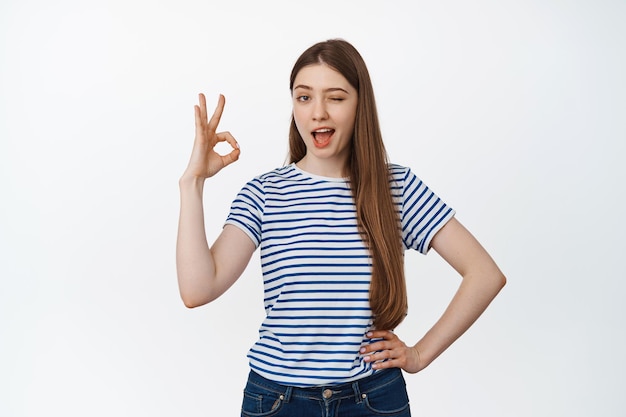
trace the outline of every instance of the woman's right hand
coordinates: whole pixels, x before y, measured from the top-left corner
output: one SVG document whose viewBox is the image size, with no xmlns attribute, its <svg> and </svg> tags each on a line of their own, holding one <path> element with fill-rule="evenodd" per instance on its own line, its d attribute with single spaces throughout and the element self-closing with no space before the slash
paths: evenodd
<svg viewBox="0 0 626 417">
<path fill-rule="evenodd" d="M 191 157 L 187 168 L 182 177 L 189 177 L 203 180 L 217 174 L 221 169 L 238 160 L 240 153 L 239 145 L 233 136 L 228 132 L 216 132 L 225 104 L 225 100 L 224 96 L 220 94 L 217 106 L 210 120 L 208 119 L 206 101 L 204 94 L 199 94 L 199 105 L 194 105 L 195 115 L 195 138 Z M 232 146 L 233 150 L 229 153 L 225 155 L 218 154 L 214 149 L 218 142 L 227 142 Z"/>
</svg>

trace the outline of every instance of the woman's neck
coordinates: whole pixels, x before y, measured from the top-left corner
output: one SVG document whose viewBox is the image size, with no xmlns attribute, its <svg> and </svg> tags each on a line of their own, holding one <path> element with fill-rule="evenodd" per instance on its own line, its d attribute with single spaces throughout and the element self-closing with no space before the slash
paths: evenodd
<svg viewBox="0 0 626 417">
<path fill-rule="evenodd" d="M 306 156 L 296 163 L 296 166 L 303 171 L 319 176 L 331 178 L 345 178 L 349 176 L 349 173 L 347 167 L 347 163 L 334 160 L 324 160 L 309 158 Z"/>
</svg>

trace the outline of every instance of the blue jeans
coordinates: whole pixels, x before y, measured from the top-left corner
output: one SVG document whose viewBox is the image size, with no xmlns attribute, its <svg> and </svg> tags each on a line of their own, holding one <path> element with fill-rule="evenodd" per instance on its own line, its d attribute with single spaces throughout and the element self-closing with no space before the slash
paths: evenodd
<svg viewBox="0 0 626 417">
<path fill-rule="evenodd" d="M 398 367 L 377 372 L 368 377 L 353 382 L 325 387 L 300 388 L 281 385 L 266 379 L 251 371 L 244 392 L 241 417 L 369 417 L 377 416 L 400 417 L 410 417 L 409 401 L 402 372 Z"/>
</svg>

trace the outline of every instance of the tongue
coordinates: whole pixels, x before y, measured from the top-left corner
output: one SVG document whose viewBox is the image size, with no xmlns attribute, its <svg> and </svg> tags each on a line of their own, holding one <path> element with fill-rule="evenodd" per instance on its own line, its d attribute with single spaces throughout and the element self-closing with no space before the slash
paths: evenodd
<svg viewBox="0 0 626 417">
<path fill-rule="evenodd" d="M 327 145 L 330 141 L 330 139 L 333 133 L 333 131 L 329 131 L 331 132 L 321 132 L 315 133 L 314 138 L 314 142 L 317 147 L 323 147 Z"/>
</svg>

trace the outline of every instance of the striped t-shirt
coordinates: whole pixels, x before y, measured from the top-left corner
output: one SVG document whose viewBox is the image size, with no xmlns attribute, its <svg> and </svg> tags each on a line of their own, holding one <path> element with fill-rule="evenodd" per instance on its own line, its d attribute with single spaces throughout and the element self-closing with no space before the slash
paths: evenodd
<svg viewBox="0 0 626 417">
<path fill-rule="evenodd" d="M 234 200 L 226 223 L 238 226 L 259 246 L 264 284 L 264 301 L 266 317 L 260 327 L 258 340 L 249 351 L 248 356 L 251 369 L 269 379 L 282 384 L 303 387 L 338 384 L 355 380 L 375 373 L 370 364 L 364 361 L 359 349 L 372 341 L 364 336 L 372 327 L 372 314 L 369 304 L 369 290 L 372 260 L 358 232 L 353 196 L 346 179 L 320 177 L 302 171 L 294 163 L 257 177 L 246 184 Z M 454 215 L 453 211 L 407 168 L 390 164 L 392 195 L 401 220 L 404 249 L 411 248 L 425 254 L 435 233 Z"/>
</svg>

